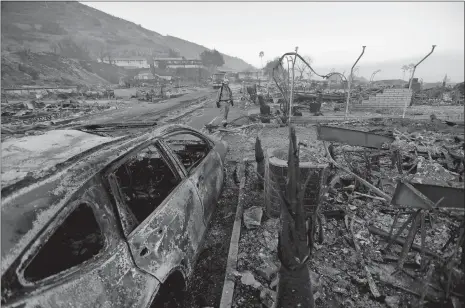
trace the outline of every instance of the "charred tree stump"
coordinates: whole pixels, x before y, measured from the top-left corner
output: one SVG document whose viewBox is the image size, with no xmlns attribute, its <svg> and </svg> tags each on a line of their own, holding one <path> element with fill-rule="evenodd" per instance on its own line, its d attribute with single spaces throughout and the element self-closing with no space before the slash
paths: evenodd
<svg viewBox="0 0 465 308">
<path fill-rule="evenodd" d="M 308 243 L 308 236 L 303 205 L 303 194 L 300 193 L 300 175 L 298 146 L 296 141 L 295 128 L 290 125 L 290 138 L 288 160 L 288 170 L 287 191 L 285 196 L 279 191 L 281 199 L 281 225 L 278 242 L 278 256 L 281 262 L 281 266 L 279 272 L 279 280 L 277 294 L 276 308 L 301 307 L 314 308 L 314 302 L 310 277 L 306 262 L 310 256 L 310 249 Z"/>
<path fill-rule="evenodd" d="M 261 142 L 258 136 L 256 137 L 255 148 L 255 159 L 257 163 L 257 172 L 260 176 L 258 178 L 258 185 L 262 190 L 264 187 L 264 182 L 263 182 L 265 170 L 265 159 L 261 145 Z"/>
</svg>

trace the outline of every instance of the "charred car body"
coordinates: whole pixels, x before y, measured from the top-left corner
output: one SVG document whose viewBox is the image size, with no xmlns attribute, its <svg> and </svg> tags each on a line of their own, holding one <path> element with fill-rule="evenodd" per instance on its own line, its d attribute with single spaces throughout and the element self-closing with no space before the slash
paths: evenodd
<svg viewBox="0 0 465 308">
<path fill-rule="evenodd" d="M 145 134 L 107 137 L 78 130 L 55 130 L 39 136 L 31 136 L 14 141 L 5 141 L 2 146 L 2 307 L 59 307 L 70 305 L 76 307 L 159 307 L 158 301 L 175 300 L 192 270 L 224 180 L 224 160 L 228 145 L 205 136 L 197 131 L 182 125 L 171 125 L 154 129 Z"/>
</svg>

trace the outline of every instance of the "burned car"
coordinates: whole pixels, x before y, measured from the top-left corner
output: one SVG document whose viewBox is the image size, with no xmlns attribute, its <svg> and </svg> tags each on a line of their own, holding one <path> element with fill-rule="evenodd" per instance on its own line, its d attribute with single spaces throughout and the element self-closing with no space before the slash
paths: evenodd
<svg viewBox="0 0 465 308">
<path fill-rule="evenodd" d="M 151 128 L 147 133 L 116 136 L 92 128 L 53 130 L 41 135 L 5 141 L 2 145 L 2 265 L 2 307 L 164 307 L 176 307 L 176 301 L 181 297 L 185 281 L 192 271 L 223 184 L 225 159 L 227 144 L 210 138 L 195 130 L 183 125 L 170 125 L 158 128 Z"/>
</svg>

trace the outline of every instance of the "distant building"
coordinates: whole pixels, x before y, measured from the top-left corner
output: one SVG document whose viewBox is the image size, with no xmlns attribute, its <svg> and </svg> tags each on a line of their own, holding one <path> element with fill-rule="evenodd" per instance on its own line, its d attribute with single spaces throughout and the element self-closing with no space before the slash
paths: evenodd
<svg viewBox="0 0 465 308">
<path fill-rule="evenodd" d="M 134 78 L 134 79 L 139 80 L 154 80 L 155 78 L 153 74 L 149 71 L 145 71 L 141 72 L 137 75 Z"/>
<path fill-rule="evenodd" d="M 241 72 L 237 73 L 237 77 L 242 80 L 258 80 L 258 79 L 262 80 L 266 80 L 270 77 L 266 75 L 263 70 L 252 70 L 254 71 L 249 71 Z"/>
<path fill-rule="evenodd" d="M 158 75 L 156 72 L 154 76 L 151 71 L 144 71 L 146 70 L 139 72 L 139 74 L 134 77 L 134 79 L 139 80 L 154 80 L 158 79 L 171 80 L 172 78 L 172 76 L 166 75 Z"/>
<path fill-rule="evenodd" d="M 153 62 L 155 67 L 159 67 L 162 61 L 166 63 L 166 67 L 171 69 L 182 68 L 204 68 L 201 60 L 197 59 L 173 58 L 153 58 Z M 97 60 L 100 62 L 111 64 L 121 67 L 130 69 L 139 68 L 150 68 L 149 61 L 144 57 L 140 57 L 120 58 L 116 57 L 110 59 L 106 58 L 102 61 L 101 59 Z"/>
<path fill-rule="evenodd" d="M 99 62 L 101 62 L 115 65 L 120 67 L 132 69 L 137 68 L 149 68 L 150 66 L 148 63 L 147 59 L 143 57 L 132 57 L 130 58 L 110 58 L 112 59 L 105 58 L 103 61 L 99 59 Z"/>
<path fill-rule="evenodd" d="M 201 60 L 197 59 L 172 58 L 155 58 L 153 59 L 155 67 L 159 67 L 160 63 L 161 62 L 165 62 L 168 69 L 169 68 L 175 69 L 178 68 L 204 68 L 204 67 Z"/>
<path fill-rule="evenodd" d="M 247 71 L 245 72 L 239 72 L 238 74 L 238 78 L 242 80 L 251 79 L 257 79 L 258 77 L 258 76 L 257 72 Z"/>
</svg>

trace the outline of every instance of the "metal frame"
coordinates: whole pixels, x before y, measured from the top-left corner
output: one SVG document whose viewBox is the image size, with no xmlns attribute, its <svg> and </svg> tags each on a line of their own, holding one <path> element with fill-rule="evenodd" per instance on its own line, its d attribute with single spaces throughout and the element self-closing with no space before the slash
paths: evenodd
<svg viewBox="0 0 465 308">
<path fill-rule="evenodd" d="M 425 267 L 424 257 L 425 249 L 426 226 L 425 221 L 426 215 L 430 215 L 432 211 L 438 208 L 464 208 L 463 201 L 464 189 L 417 183 L 410 183 L 406 181 L 399 181 L 392 199 L 391 204 L 399 207 L 416 209 L 415 210 L 399 229 L 392 238 L 393 230 L 398 221 L 399 212 L 395 215 L 393 224 L 390 229 L 388 243 L 383 250 L 387 250 L 395 240 L 407 227 L 410 222 L 411 224 L 407 238 L 402 248 L 402 252 L 396 270 L 393 274 L 403 270 L 403 266 L 409 251 L 419 227 L 421 234 L 421 268 Z M 463 221 L 460 228 L 461 232 L 458 245 L 463 241 Z M 444 246 L 442 250 L 446 250 L 445 249 L 455 235 L 452 235 L 448 242 Z M 455 203 L 461 201 L 455 199 L 461 197 L 462 204 Z M 446 293 L 449 294 L 449 283 L 446 288 Z M 434 203 L 431 198 L 435 201 Z"/>
<path fill-rule="evenodd" d="M 409 88 L 407 89 L 411 90 L 412 83 L 415 71 L 417 66 L 420 64 L 428 57 L 432 54 L 436 46 L 437 45 L 432 45 L 432 50 L 421 60 L 415 65 L 414 65 L 411 76 L 409 82 Z M 406 109 L 407 109 L 408 104 L 407 101 L 404 107 L 402 118 L 405 118 Z"/>
<path fill-rule="evenodd" d="M 352 66 L 350 76 L 348 84 L 348 91 L 346 103 L 345 114 L 344 120 L 345 118 L 346 120 L 348 113 L 349 104 L 351 87 L 353 76 L 353 72 L 354 68 L 362 56 L 363 56 L 366 46 L 362 46 L 362 52 L 356 61 Z"/>
<path fill-rule="evenodd" d="M 388 144 L 390 145 L 394 140 L 394 138 L 363 131 L 352 129 L 337 127 L 322 125 L 317 125 L 317 136 L 318 140 L 321 140 L 333 142 L 337 142 L 347 144 L 354 146 L 359 146 L 371 148 L 376 149 L 386 149 L 382 145 Z"/>
</svg>

